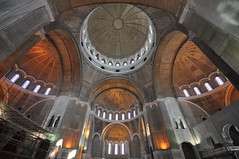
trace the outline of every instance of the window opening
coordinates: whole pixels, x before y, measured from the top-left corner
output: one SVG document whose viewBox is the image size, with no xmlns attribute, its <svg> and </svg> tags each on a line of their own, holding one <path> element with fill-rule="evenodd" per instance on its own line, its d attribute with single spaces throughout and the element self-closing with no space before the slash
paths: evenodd
<svg viewBox="0 0 239 159">
<path fill-rule="evenodd" d="M 133 111 L 133 117 L 137 116 L 136 115 L 136 111 L 134 109 Z"/>
<path fill-rule="evenodd" d="M 190 95 L 189 91 L 187 89 L 183 89 L 183 94 L 184 92 L 185 97 L 189 97 Z"/>
<path fill-rule="evenodd" d="M 125 153 L 125 144 L 123 142 L 121 145 L 121 154 L 124 155 Z"/>
<path fill-rule="evenodd" d="M 195 87 L 193 88 L 196 94 L 199 95 L 201 94 L 201 92 L 199 88 L 197 87 Z"/>
<path fill-rule="evenodd" d="M 29 86 L 30 82 L 29 80 L 26 80 L 21 87 L 25 89 Z"/>
<path fill-rule="evenodd" d="M 44 95 L 49 95 L 49 94 L 51 90 L 51 88 L 49 86 L 44 93 Z"/>
<path fill-rule="evenodd" d="M 131 113 L 129 111 L 128 113 L 128 119 L 132 118 L 131 117 Z"/>
<path fill-rule="evenodd" d="M 115 150 L 114 154 L 117 155 L 118 155 L 118 143 L 116 143 L 115 146 Z"/>
<path fill-rule="evenodd" d="M 204 85 L 207 90 L 207 91 L 211 91 L 212 89 L 211 85 L 210 84 L 206 82 Z"/>
<path fill-rule="evenodd" d="M 125 120 L 125 115 L 126 114 L 122 113 L 122 120 Z"/>
<path fill-rule="evenodd" d="M 60 116 L 58 116 L 58 117 L 54 124 L 54 127 L 57 127 L 59 123 L 60 119 Z"/>
<path fill-rule="evenodd" d="M 33 92 L 38 93 L 41 87 L 41 85 L 37 85 L 34 89 Z"/>
<path fill-rule="evenodd" d="M 112 120 L 112 113 L 109 113 L 109 120 Z"/>
<path fill-rule="evenodd" d="M 216 76 L 215 79 L 216 82 L 219 86 L 224 84 L 224 83 L 220 77 Z"/>
<path fill-rule="evenodd" d="M 108 154 L 111 154 L 112 144 L 110 142 L 108 145 Z"/>
<path fill-rule="evenodd" d="M 103 113 L 103 118 L 107 117 L 106 116 L 106 113 L 104 111 Z"/>
<path fill-rule="evenodd" d="M 9 80 L 14 83 L 20 78 L 20 74 L 16 74 Z"/>
</svg>

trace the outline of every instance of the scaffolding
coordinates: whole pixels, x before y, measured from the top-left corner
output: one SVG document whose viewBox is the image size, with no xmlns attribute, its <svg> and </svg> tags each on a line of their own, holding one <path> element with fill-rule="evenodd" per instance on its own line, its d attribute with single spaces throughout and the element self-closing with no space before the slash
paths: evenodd
<svg viewBox="0 0 239 159">
<path fill-rule="evenodd" d="M 39 159 L 44 159 L 48 151 L 50 145 L 50 141 L 46 139 L 46 135 L 47 131 L 37 124 L 31 120 L 13 109 L 5 104 L 1 102 L 0 103 L 0 158 L 3 159 Z"/>
</svg>

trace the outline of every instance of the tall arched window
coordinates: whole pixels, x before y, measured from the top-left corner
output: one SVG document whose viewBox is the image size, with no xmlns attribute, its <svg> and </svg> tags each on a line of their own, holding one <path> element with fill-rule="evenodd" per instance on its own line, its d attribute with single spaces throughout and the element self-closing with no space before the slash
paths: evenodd
<svg viewBox="0 0 239 159">
<path fill-rule="evenodd" d="M 48 95 L 50 93 L 51 89 L 50 87 L 49 87 L 45 90 L 44 95 Z"/>
<path fill-rule="evenodd" d="M 20 74 L 16 74 L 9 80 L 14 83 L 20 78 Z"/>
<path fill-rule="evenodd" d="M 211 85 L 210 84 L 206 82 L 204 85 L 207 90 L 207 91 L 211 91 L 212 89 Z"/>
<path fill-rule="evenodd" d="M 214 79 L 219 86 L 224 84 L 224 83 L 220 77 L 216 76 Z"/>
<path fill-rule="evenodd" d="M 126 114 L 122 113 L 122 120 L 125 120 L 125 115 Z"/>
<path fill-rule="evenodd" d="M 97 115 L 100 116 L 101 111 L 102 110 L 98 109 Z"/>
<path fill-rule="evenodd" d="M 115 120 L 118 120 L 118 113 L 116 113 L 115 116 Z"/>
<path fill-rule="evenodd" d="M 118 143 L 115 143 L 114 152 L 115 155 L 118 155 Z"/>
<path fill-rule="evenodd" d="M 109 120 L 112 120 L 112 113 L 109 113 Z"/>
<path fill-rule="evenodd" d="M 33 92 L 38 93 L 41 87 L 41 85 L 37 85 L 34 89 Z"/>
<path fill-rule="evenodd" d="M 193 88 L 196 94 L 199 95 L 201 94 L 201 92 L 199 88 L 197 87 L 195 87 Z"/>
<path fill-rule="evenodd" d="M 185 97 L 189 97 L 190 95 L 189 91 L 187 89 L 183 89 L 183 94 L 184 92 Z"/>
<path fill-rule="evenodd" d="M 132 118 L 131 117 L 131 112 L 128 112 L 128 119 Z"/>
<path fill-rule="evenodd" d="M 111 154 L 112 148 L 112 143 L 108 143 L 108 154 Z"/>
<path fill-rule="evenodd" d="M 106 116 L 106 112 L 103 112 L 103 118 L 107 117 Z"/>
<path fill-rule="evenodd" d="M 125 143 L 121 143 L 121 154 L 124 155 L 125 153 Z"/>
<path fill-rule="evenodd" d="M 60 119 L 60 117 L 59 115 L 57 119 L 54 123 L 54 127 L 57 127 L 59 123 Z"/>
<path fill-rule="evenodd" d="M 29 86 L 30 82 L 29 80 L 26 80 L 22 85 L 21 87 L 25 89 Z"/>
<path fill-rule="evenodd" d="M 136 115 L 136 110 L 133 110 L 133 117 L 137 116 Z"/>
</svg>

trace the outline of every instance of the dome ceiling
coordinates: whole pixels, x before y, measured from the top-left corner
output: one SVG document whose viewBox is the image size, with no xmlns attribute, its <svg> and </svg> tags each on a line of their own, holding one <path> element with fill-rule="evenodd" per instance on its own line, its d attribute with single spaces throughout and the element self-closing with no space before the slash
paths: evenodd
<svg viewBox="0 0 239 159">
<path fill-rule="evenodd" d="M 140 50 L 145 43 L 148 37 L 149 28 L 148 19 L 145 14 L 141 10 L 137 8 L 132 5 L 120 3 L 109 4 L 103 5 L 98 8 L 89 16 L 88 23 L 88 32 L 89 38 L 92 44 L 96 49 L 98 51 L 103 55 L 107 57 L 114 58 L 118 58 L 122 59 L 133 55 Z"/>
<path fill-rule="evenodd" d="M 128 131 L 124 126 L 116 124 L 117 125 L 114 125 L 108 128 L 108 129 L 105 133 L 104 139 L 106 140 L 115 142 L 116 141 L 128 141 L 130 140 L 130 136 Z"/>
<path fill-rule="evenodd" d="M 105 91 L 98 95 L 95 100 L 94 103 L 99 105 L 100 106 L 105 109 L 116 111 L 118 111 L 130 109 L 130 108 L 136 106 L 134 105 L 138 105 L 138 101 L 134 95 L 130 92 L 121 88 L 113 88 Z"/>
<path fill-rule="evenodd" d="M 18 63 L 18 67 L 26 72 L 26 74 L 32 76 L 37 80 L 41 80 L 47 83 L 51 83 L 56 85 L 61 83 L 62 73 L 62 69 L 59 55 L 56 49 L 52 43 L 49 40 L 45 39 L 39 42 L 21 59 Z"/>
<path fill-rule="evenodd" d="M 123 72 L 123 69 L 129 71 L 134 69 L 136 65 L 142 65 L 142 62 L 145 62 L 151 54 L 154 47 L 155 35 L 155 31 L 152 22 L 144 12 L 138 8 L 132 5 L 123 3 L 107 3 L 109 4 L 104 4 L 93 10 L 85 20 L 81 30 L 81 45 L 84 52 L 87 57 L 94 65 L 99 67 L 105 70 L 116 72 Z"/>
<path fill-rule="evenodd" d="M 199 82 L 201 79 L 206 78 L 213 72 L 217 70 L 216 66 L 208 59 L 206 55 L 204 55 L 198 47 L 192 42 L 188 41 L 182 47 L 179 51 L 174 64 L 173 77 L 175 86 L 178 87 L 184 85 L 189 85 L 194 82 Z"/>
</svg>

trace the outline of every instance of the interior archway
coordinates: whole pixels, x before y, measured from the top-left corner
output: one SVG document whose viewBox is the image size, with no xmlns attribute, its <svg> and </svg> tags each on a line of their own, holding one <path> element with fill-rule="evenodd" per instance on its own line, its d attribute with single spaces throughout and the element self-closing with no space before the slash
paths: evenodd
<svg viewBox="0 0 239 159">
<path fill-rule="evenodd" d="M 184 44 L 188 37 L 187 35 L 179 31 L 172 31 L 164 37 L 159 48 L 157 50 L 155 55 L 154 64 L 154 71 L 153 69 L 154 75 L 154 80 L 155 84 L 154 84 L 156 96 L 161 97 L 171 97 L 175 96 L 175 93 L 173 85 L 173 78 L 172 80 L 173 74 L 173 69 L 174 61 L 179 50 L 183 44 Z"/>
<path fill-rule="evenodd" d="M 112 78 L 114 79 L 109 79 L 99 83 L 98 85 L 91 88 L 95 88 L 90 91 L 91 93 L 89 96 L 90 103 L 92 104 L 92 109 L 94 109 L 94 105 L 98 103 L 97 102 L 98 100 L 103 101 L 104 98 L 109 98 L 109 93 L 111 98 L 112 97 L 109 101 L 108 99 L 108 104 L 104 102 L 101 104 L 105 103 L 106 105 L 111 104 L 116 102 L 112 100 L 117 98 L 116 95 L 119 96 L 119 94 L 122 94 L 122 97 L 124 97 L 124 99 L 129 98 L 128 100 L 128 102 L 129 103 L 125 104 L 129 106 L 126 109 L 130 108 L 132 104 L 137 104 L 139 105 L 139 109 L 142 110 L 142 105 L 144 101 L 144 96 L 141 90 L 132 82 L 128 80 L 122 79 Z M 119 102 L 124 105 L 125 101 L 120 100 L 119 99 L 117 103 L 118 107 L 120 104 Z M 133 99 L 134 100 L 130 99 L 129 97 L 132 97 Z M 116 109 L 120 110 L 119 107 Z"/>
<path fill-rule="evenodd" d="M 183 151 L 185 158 L 186 159 L 197 159 L 197 158 L 194 151 L 192 144 L 184 142 L 183 141 L 182 146 Z"/>
<path fill-rule="evenodd" d="M 229 130 L 229 134 L 233 142 L 234 147 L 235 146 L 239 146 L 239 133 L 235 126 L 233 125 L 232 124 Z"/>
<path fill-rule="evenodd" d="M 51 24 L 45 27 L 44 29 L 47 33 L 47 37 L 53 41 L 55 45 L 55 46 L 58 50 L 61 58 L 62 64 L 62 69 L 63 73 L 62 80 L 61 88 L 59 92 L 59 95 L 69 95 L 74 97 L 78 97 L 80 92 L 81 80 L 81 75 L 80 77 L 81 69 L 81 58 L 79 53 L 79 49 L 74 37 L 70 31 L 69 30 L 67 26 L 61 23 L 51 23 Z"/>
</svg>

